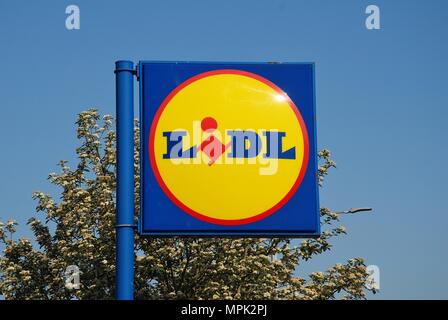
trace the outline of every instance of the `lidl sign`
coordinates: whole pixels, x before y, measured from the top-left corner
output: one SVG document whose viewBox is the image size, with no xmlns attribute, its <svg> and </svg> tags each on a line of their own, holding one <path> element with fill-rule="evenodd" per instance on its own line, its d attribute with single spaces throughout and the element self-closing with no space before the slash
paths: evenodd
<svg viewBox="0 0 448 320">
<path fill-rule="evenodd" d="M 314 65 L 305 63 L 274 64 L 158 62 L 139 62 L 141 130 L 140 233 L 144 235 L 159 236 L 185 235 L 210 236 L 232 235 L 241 236 L 311 236 L 320 234 L 317 176 Z"/>
</svg>

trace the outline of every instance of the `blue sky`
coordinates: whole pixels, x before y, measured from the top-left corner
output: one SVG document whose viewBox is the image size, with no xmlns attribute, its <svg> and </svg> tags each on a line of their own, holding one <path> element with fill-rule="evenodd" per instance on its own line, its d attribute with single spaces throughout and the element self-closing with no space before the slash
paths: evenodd
<svg viewBox="0 0 448 320">
<path fill-rule="evenodd" d="M 446 203 L 448 177 L 444 162 L 448 155 L 446 145 L 448 112 L 446 83 L 448 47 L 447 2 L 443 0 L 381 1 L 136 1 L 21 1 L 1 0 L 0 8 L 0 219 L 14 218 L 21 223 L 20 235 L 30 236 L 25 221 L 34 214 L 35 203 L 31 198 L 32 191 L 55 192 L 46 179 L 61 158 L 76 162 L 74 151 L 77 144 L 74 123 L 78 112 L 95 106 L 103 113 L 115 114 L 113 61 L 120 59 L 140 60 L 293 61 L 316 61 L 318 137 L 318 146 L 332 151 L 338 167 L 329 177 L 321 193 L 321 205 L 337 210 L 360 206 L 373 206 L 374 213 L 346 217 L 344 221 L 350 235 L 337 240 L 331 253 L 316 259 L 304 268 L 303 272 L 321 270 L 352 257 L 364 256 L 367 264 L 377 265 L 381 272 L 381 293 L 372 298 L 448 298 L 448 279 L 445 272 L 448 259 L 446 254 L 448 217 Z M 65 27 L 65 8 L 70 4 L 77 4 L 81 11 L 81 30 L 68 31 Z M 367 30 L 364 25 L 366 6 L 375 3 L 381 10 L 381 30 Z"/>
</svg>

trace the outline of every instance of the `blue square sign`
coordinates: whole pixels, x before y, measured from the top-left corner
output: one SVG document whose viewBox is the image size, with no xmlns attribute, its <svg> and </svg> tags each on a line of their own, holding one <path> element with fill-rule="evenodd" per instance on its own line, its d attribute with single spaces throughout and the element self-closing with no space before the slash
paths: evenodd
<svg viewBox="0 0 448 320">
<path fill-rule="evenodd" d="M 320 232 L 320 218 L 318 197 L 314 63 L 223 63 L 201 62 L 139 62 L 138 73 L 140 83 L 141 155 L 140 202 L 141 214 L 139 224 L 140 234 L 151 236 L 228 236 L 280 237 L 297 237 L 318 236 Z"/>
</svg>

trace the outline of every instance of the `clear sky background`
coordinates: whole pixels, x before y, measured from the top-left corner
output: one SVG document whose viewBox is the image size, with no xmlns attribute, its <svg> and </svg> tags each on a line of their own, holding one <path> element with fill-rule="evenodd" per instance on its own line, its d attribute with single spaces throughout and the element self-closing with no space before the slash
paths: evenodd
<svg viewBox="0 0 448 320">
<path fill-rule="evenodd" d="M 332 252 L 312 260 L 301 272 L 324 270 L 335 263 L 362 255 L 368 264 L 378 265 L 381 273 L 381 292 L 372 298 L 448 298 L 447 255 L 448 234 L 447 197 L 447 139 L 448 0 L 372 1 L 341 0 L 337 1 L 104 1 L 36 1 L 0 0 L 0 219 L 4 221 L 11 217 L 19 222 L 20 235 L 31 236 L 25 221 L 35 213 L 32 191 L 56 192 L 46 180 L 48 173 L 57 171 L 56 163 L 62 158 L 76 164 L 75 149 L 77 143 L 74 123 L 78 113 L 91 107 L 98 107 L 101 113 L 115 114 L 114 77 L 114 61 L 119 59 L 249 61 L 316 61 L 318 137 L 318 147 L 332 150 L 338 168 L 331 173 L 321 193 L 321 205 L 337 210 L 361 206 L 373 206 L 375 212 L 346 217 L 343 221 L 350 233 L 336 241 Z M 81 30 L 68 31 L 65 27 L 65 8 L 70 4 L 79 5 L 81 12 Z M 381 10 L 381 30 L 366 30 L 364 9 L 370 4 L 377 4 Z"/>
</svg>

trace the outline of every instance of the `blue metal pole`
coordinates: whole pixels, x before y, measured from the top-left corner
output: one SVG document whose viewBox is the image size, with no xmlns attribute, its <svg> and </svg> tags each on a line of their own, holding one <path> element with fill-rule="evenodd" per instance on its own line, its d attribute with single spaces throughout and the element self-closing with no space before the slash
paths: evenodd
<svg viewBox="0 0 448 320">
<path fill-rule="evenodd" d="M 117 61 L 115 70 L 116 78 L 116 113 L 117 147 L 117 189 L 116 193 L 117 197 L 116 236 L 116 298 L 119 300 L 133 300 L 134 296 L 134 140 L 133 89 L 134 83 L 133 79 L 134 73 L 133 62 L 129 61 Z"/>
</svg>

